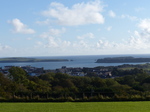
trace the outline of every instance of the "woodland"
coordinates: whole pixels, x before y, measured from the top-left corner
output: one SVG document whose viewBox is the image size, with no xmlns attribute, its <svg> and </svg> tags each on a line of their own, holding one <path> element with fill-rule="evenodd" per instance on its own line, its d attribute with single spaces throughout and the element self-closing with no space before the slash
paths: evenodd
<svg viewBox="0 0 150 112">
<path fill-rule="evenodd" d="M 103 79 L 97 76 L 89 75 L 83 77 L 77 76 L 71 76 L 67 74 L 59 73 L 48 73 L 42 74 L 38 76 L 31 76 L 27 74 L 24 70 L 18 67 L 12 67 L 9 71 L 9 75 L 5 75 L 1 73 L 0 74 L 0 101 L 5 102 L 58 102 L 63 101 L 61 102 L 68 101 L 80 102 L 93 101 L 143 101 L 147 100 L 146 101 L 150 100 L 150 76 L 148 72 L 146 72 L 142 69 L 134 68 L 135 69 L 125 70 L 114 68 L 112 70 L 112 75 L 114 75 L 117 77 L 113 78 L 107 78 Z M 93 73 L 88 73 L 91 74 Z"/>
</svg>

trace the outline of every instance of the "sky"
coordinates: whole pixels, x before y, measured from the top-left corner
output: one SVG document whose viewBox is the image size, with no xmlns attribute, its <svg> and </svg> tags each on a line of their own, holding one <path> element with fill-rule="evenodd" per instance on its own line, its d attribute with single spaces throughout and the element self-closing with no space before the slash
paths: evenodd
<svg viewBox="0 0 150 112">
<path fill-rule="evenodd" d="M 0 31 L 0 57 L 13 57 L 36 56 L 57 56 L 80 55 L 102 55 L 125 54 L 150 54 L 150 6 L 149 8 L 150 0 L 54 0 L 56 1 L 50 0 L 0 0 Z"/>
</svg>

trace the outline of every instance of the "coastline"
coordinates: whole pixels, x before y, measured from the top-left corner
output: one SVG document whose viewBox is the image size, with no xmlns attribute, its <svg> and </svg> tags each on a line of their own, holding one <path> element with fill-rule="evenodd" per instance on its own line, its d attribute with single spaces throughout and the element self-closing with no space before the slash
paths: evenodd
<svg viewBox="0 0 150 112">
<path fill-rule="evenodd" d="M 115 57 L 111 58 L 107 58 L 99 59 L 95 62 L 98 63 L 139 63 L 143 62 L 147 63 L 150 62 L 150 58 L 141 58 L 127 57 Z"/>
<path fill-rule="evenodd" d="M 102 59 L 108 57 L 114 57 L 131 56 L 136 57 L 138 58 L 143 57 L 145 58 L 150 57 L 150 54 L 145 54 L 147 55 L 88 55 L 82 56 L 84 55 L 80 56 L 50 56 L 44 57 L 46 56 L 40 57 L 28 57 L 28 58 L 45 59 L 65 59 L 70 60 L 68 61 L 61 61 L 53 62 L 55 61 L 47 62 L 18 62 L 6 63 L 2 62 L 0 63 L 0 67 L 9 66 L 27 66 L 29 65 L 40 68 L 43 67 L 43 68 L 48 70 L 48 69 L 52 70 L 60 68 L 63 66 L 70 67 L 82 67 L 80 68 L 86 67 L 90 67 L 107 66 L 116 66 L 126 64 L 134 64 L 132 65 L 139 64 L 144 64 L 144 62 L 138 63 L 95 63 L 97 59 Z M 73 61 L 69 61 L 71 60 L 73 60 Z"/>
<path fill-rule="evenodd" d="M 30 63 L 35 62 L 57 62 L 66 61 L 70 61 L 67 59 L 44 59 L 30 58 L 21 58 L 23 57 L 19 58 L 14 57 L 12 58 L 0 58 L 0 63 L 27 63 L 32 62 Z"/>
</svg>

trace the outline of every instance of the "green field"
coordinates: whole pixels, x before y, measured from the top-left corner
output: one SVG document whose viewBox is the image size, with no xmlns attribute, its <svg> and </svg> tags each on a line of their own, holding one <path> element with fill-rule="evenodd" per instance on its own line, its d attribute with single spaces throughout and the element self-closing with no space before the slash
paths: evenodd
<svg viewBox="0 0 150 112">
<path fill-rule="evenodd" d="M 0 103 L 0 112 L 150 112 L 150 102 L 93 102 L 75 103 L 68 102 L 66 103 Z"/>
</svg>

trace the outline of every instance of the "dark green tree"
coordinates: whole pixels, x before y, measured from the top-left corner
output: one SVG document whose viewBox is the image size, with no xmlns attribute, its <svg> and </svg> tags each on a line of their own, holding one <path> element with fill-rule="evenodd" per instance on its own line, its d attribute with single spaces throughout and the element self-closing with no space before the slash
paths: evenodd
<svg viewBox="0 0 150 112">
<path fill-rule="evenodd" d="M 9 74 L 10 72 L 9 77 L 9 78 L 13 80 L 14 82 L 19 83 L 26 83 L 28 81 L 27 78 L 27 74 L 22 68 L 18 67 L 13 67 L 9 69 Z"/>
</svg>

